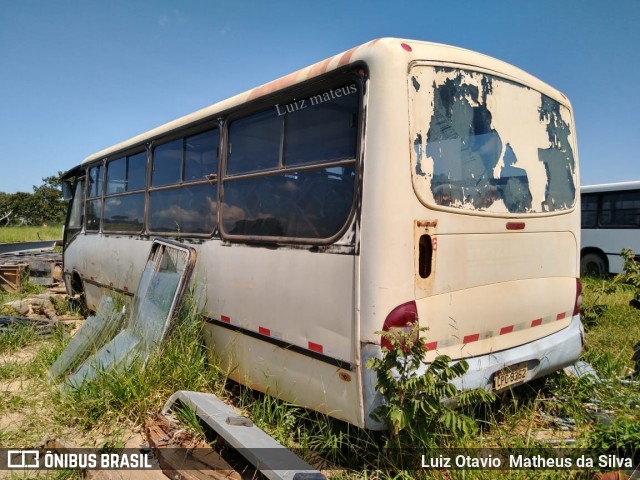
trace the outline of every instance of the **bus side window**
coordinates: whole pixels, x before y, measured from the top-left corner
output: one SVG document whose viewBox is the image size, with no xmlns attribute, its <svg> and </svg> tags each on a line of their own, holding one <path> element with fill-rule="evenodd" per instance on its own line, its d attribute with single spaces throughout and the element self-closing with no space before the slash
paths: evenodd
<svg viewBox="0 0 640 480">
<path fill-rule="evenodd" d="M 85 231 L 97 232 L 100 228 L 100 222 L 102 214 L 102 196 L 103 174 L 103 169 L 102 164 L 89 168 L 88 179 L 88 187 L 87 200 L 85 210 Z"/>
<path fill-rule="evenodd" d="M 84 206 L 85 201 L 84 194 L 84 186 L 85 184 L 84 179 L 81 179 L 76 182 L 75 188 L 75 192 L 73 196 L 69 218 L 68 223 L 68 227 L 72 229 L 80 229 L 82 226 Z"/>
<path fill-rule="evenodd" d="M 581 220 L 582 228 L 595 228 L 597 225 L 598 195 L 588 194 L 583 194 L 581 200 L 582 204 L 581 213 Z"/>
<path fill-rule="evenodd" d="M 283 120 L 278 117 L 275 109 L 270 109 L 265 111 L 235 120 L 229 125 L 229 148 L 227 166 L 227 174 L 232 175 L 260 171 L 277 168 L 279 164 L 280 153 L 281 135 Z"/>
</svg>

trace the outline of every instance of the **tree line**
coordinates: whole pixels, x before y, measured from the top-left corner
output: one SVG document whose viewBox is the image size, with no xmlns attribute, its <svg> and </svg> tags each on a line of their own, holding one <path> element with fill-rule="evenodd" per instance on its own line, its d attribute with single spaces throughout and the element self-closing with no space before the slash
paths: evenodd
<svg viewBox="0 0 640 480">
<path fill-rule="evenodd" d="M 33 193 L 19 192 L 11 194 L 0 192 L 0 226 L 19 225 L 63 224 L 65 220 L 67 205 L 62 196 L 62 179 L 63 172 L 57 172 L 59 174 L 42 178 L 43 184 L 38 186 L 33 185 Z"/>
</svg>

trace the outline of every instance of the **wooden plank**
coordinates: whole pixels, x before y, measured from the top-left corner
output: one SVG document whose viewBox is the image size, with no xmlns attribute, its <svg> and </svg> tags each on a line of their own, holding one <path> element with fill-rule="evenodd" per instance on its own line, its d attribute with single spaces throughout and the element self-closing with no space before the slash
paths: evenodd
<svg viewBox="0 0 640 480">
<path fill-rule="evenodd" d="M 205 441 L 192 442 L 188 445 L 184 445 L 173 439 L 172 431 L 174 428 L 164 416 L 158 415 L 145 421 L 145 430 L 147 434 L 147 439 L 155 454 L 166 476 L 175 480 L 242 480 L 241 475 L 237 472 L 214 450 Z"/>
<path fill-rule="evenodd" d="M 158 469 L 152 470 L 135 470 L 131 469 L 121 470 L 90 470 L 88 469 L 83 471 L 83 478 L 94 480 L 168 480 L 162 471 Z M 59 453 L 70 453 L 78 448 L 72 442 L 62 439 L 48 438 L 42 441 L 42 448 L 54 450 Z"/>
<path fill-rule="evenodd" d="M 160 470 L 86 470 L 84 473 L 84 478 L 92 480 L 167 480 L 167 476 Z"/>
</svg>

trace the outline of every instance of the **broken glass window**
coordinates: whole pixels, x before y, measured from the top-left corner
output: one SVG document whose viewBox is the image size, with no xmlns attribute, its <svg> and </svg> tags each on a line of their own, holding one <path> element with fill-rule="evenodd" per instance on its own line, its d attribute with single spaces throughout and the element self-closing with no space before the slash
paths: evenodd
<svg viewBox="0 0 640 480">
<path fill-rule="evenodd" d="M 415 190 L 424 203 L 468 210 L 515 214 L 553 212 L 571 209 L 575 205 L 576 187 L 576 171 L 570 109 L 543 94 L 526 86 L 485 73 L 442 67 L 418 66 L 412 69 L 412 136 L 413 140 L 412 167 Z"/>
<path fill-rule="evenodd" d="M 153 244 L 132 305 L 131 314 L 124 329 L 104 345 L 93 355 L 84 361 L 77 371 L 68 377 L 65 385 L 78 387 L 88 380 L 95 378 L 100 371 L 115 368 L 125 368 L 137 359 L 144 363 L 165 337 L 170 327 L 174 314 L 184 295 L 195 261 L 195 251 L 191 248 L 174 242 L 155 240 Z M 67 371 L 72 362 L 59 359 L 61 364 L 51 375 L 54 379 Z M 93 330 L 88 330 L 86 344 L 96 339 Z M 75 357 L 76 348 L 69 353 L 65 350 L 60 358 Z"/>
</svg>

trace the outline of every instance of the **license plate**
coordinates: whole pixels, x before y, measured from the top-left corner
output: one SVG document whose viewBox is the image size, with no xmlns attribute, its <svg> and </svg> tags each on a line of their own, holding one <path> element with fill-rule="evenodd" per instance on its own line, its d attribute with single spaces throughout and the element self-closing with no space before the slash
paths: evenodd
<svg viewBox="0 0 640 480">
<path fill-rule="evenodd" d="M 528 369 L 527 366 L 519 367 L 508 367 L 504 369 L 497 372 L 494 376 L 494 390 L 500 390 L 523 381 L 526 379 Z"/>
</svg>

